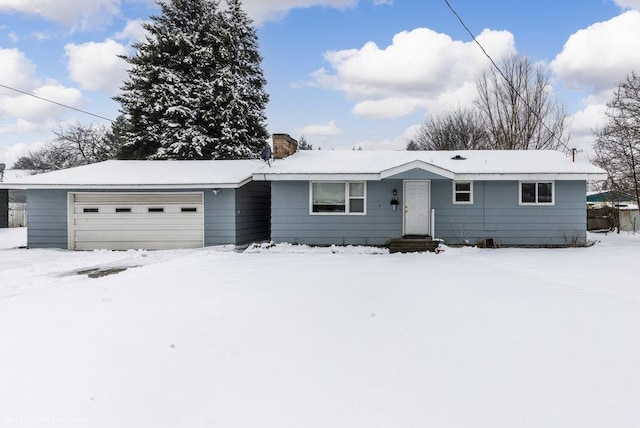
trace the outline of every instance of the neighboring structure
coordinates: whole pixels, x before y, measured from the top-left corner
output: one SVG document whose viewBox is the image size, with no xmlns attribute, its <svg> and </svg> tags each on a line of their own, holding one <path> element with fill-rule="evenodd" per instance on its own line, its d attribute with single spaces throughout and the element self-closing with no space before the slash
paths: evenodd
<svg viewBox="0 0 640 428">
<path fill-rule="evenodd" d="M 269 239 L 270 184 L 252 182 L 252 174 L 264 166 L 264 162 L 256 160 L 238 160 L 234 161 L 111 161 L 27 177 L 20 183 L 3 185 L 15 188 L 26 188 L 29 211 L 28 244 L 30 248 L 64 248 L 80 250 L 101 249 L 138 249 L 188 248 L 224 244 L 240 244 Z"/>
<path fill-rule="evenodd" d="M 385 245 L 399 237 L 435 237 L 449 244 L 477 244 L 488 246 L 566 246 L 586 244 L 586 181 L 607 178 L 603 170 L 585 162 L 573 162 L 562 153 L 553 151 L 296 151 L 295 141 L 286 134 L 275 134 L 273 151 L 277 158 L 270 164 L 257 160 L 213 161 L 112 161 L 30 177 L 12 187 L 27 189 L 29 208 L 28 247 L 53 247 L 74 249 L 179 248 L 226 244 L 241 244 L 270 239 L 274 241 L 318 245 L 344 244 Z"/>
<path fill-rule="evenodd" d="M 595 208 L 609 207 L 618 208 L 633 208 L 637 209 L 637 204 L 634 197 L 629 195 L 617 194 L 610 191 L 598 191 L 587 193 L 587 206 Z"/>
<path fill-rule="evenodd" d="M 5 228 L 9 227 L 9 222 L 8 220 L 9 216 L 9 191 L 6 189 L 0 189 L 0 228 Z"/>
<path fill-rule="evenodd" d="M 13 227 L 23 227 L 27 225 L 26 204 L 26 192 L 21 189 L 15 189 L 9 190 L 0 188 L 0 228 Z M 13 183 L 21 181 L 34 173 L 32 171 L 24 170 L 5 170 L 1 176 L 0 186 L 5 183 Z"/>
<path fill-rule="evenodd" d="M 383 245 L 393 238 L 404 236 L 430 236 L 442 239 L 448 244 L 478 244 L 490 246 L 555 246 L 584 245 L 586 241 L 586 209 L 585 200 L 587 181 L 607 178 L 603 170 L 585 162 L 573 162 L 561 152 L 549 151 L 301 151 L 254 174 L 254 179 L 272 182 L 271 223 L 271 239 L 276 242 L 288 242 L 318 245 L 341 244 Z"/>
</svg>

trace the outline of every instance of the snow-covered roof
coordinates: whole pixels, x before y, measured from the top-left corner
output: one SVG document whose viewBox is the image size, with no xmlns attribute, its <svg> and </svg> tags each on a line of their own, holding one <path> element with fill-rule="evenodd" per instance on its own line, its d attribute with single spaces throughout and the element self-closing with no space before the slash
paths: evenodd
<svg viewBox="0 0 640 428">
<path fill-rule="evenodd" d="M 70 187 L 87 188 L 190 188 L 202 186 L 213 186 L 223 188 L 237 188 L 251 181 L 252 174 L 267 165 L 259 160 L 174 161 L 124 160 L 111 160 L 104 162 L 36 175 L 25 177 L 6 183 L 0 183 L 0 188 L 66 188 Z"/>
<path fill-rule="evenodd" d="M 460 180 L 550 179 L 557 180 L 594 180 L 607 178 L 605 171 L 585 161 L 579 160 L 572 162 L 571 158 L 560 152 L 554 151 L 487 151 L 300 151 L 287 158 L 274 161 L 271 167 L 262 169 L 254 174 L 254 180 L 288 180 L 345 179 L 379 180 L 416 169 L 432 172 L 445 178 Z"/>
<path fill-rule="evenodd" d="M 578 160 L 574 162 L 563 153 L 555 151 L 300 151 L 287 158 L 273 161 L 270 166 L 259 160 L 173 161 L 110 161 L 37 175 L 26 175 L 0 183 L 0 188 L 113 188 L 117 189 L 138 188 L 192 188 L 202 186 L 213 186 L 223 188 L 237 188 L 252 180 L 380 180 L 414 170 L 423 170 L 449 179 L 462 180 L 517 180 L 536 179 L 559 180 L 595 180 L 607 178 L 605 171 L 585 161 Z"/>
<path fill-rule="evenodd" d="M 21 182 L 24 178 L 29 177 L 34 174 L 34 171 L 28 170 L 13 169 L 9 169 L 0 174 L 0 177 L 2 177 L 2 180 L 0 180 L 0 183 L 12 183 Z"/>
</svg>

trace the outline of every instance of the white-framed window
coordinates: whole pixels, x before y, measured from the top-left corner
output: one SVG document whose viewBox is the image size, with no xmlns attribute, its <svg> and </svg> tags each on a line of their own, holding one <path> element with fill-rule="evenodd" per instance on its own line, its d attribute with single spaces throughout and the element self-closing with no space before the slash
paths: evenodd
<svg viewBox="0 0 640 428">
<path fill-rule="evenodd" d="M 519 201 L 520 205 L 553 205 L 555 202 L 555 187 L 553 181 L 523 181 L 519 183 Z"/>
<path fill-rule="evenodd" d="M 453 204 L 473 204 L 473 181 L 455 181 L 452 183 L 453 199 Z"/>
<path fill-rule="evenodd" d="M 310 213 L 331 215 L 342 214 L 353 214 L 362 215 L 366 214 L 366 182 L 310 182 Z"/>
</svg>

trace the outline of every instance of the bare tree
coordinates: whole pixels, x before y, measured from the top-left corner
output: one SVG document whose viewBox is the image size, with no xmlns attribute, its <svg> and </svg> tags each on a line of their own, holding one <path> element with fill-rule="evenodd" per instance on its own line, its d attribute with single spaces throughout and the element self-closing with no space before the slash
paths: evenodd
<svg viewBox="0 0 640 428">
<path fill-rule="evenodd" d="M 98 126 L 92 123 L 87 125 L 77 122 L 64 127 L 60 126 L 53 131 L 56 137 L 41 148 L 27 153 L 16 161 L 13 168 L 22 169 L 29 169 L 41 171 L 51 171 L 89 164 L 115 158 L 123 144 L 119 134 L 120 130 L 118 126 L 124 126 L 124 118 L 119 118 L 111 128 L 104 126 Z"/>
<path fill-rule="evenodd" d="M 557 149 L 567 144 L 564 139 L 566 114 L 562 105 L 550 95 L 550 73 L 541 66 L 534 66 L 527 57 L 515 54 L 505 58 L 500 65 L 501 73 L 495 69 L 483 73 L 477 81 L 478 95 L 476 104 L 490 138 L 490 146 L 494 149 L 522 150 L 527 149 Z"/>
<path fill-rule="evenodd" d="M 407 150 L 471 150 L 484 149 L 488 148 L 489 141 L 487 132 L 478 113 L 474 110 L 458 108 L 458 109 L 447 112 L 439 116 L 432 117 L 426 120 L 420 128 L 414 138 L 407 146 Z"/>
<path fill-rule="evenodd" d="M 603 127 L 594 131 L 596 138 L 594 149 L 596 155 L 595 162 L 608 172 L 608 179 L 605 185 L 612 192 L 616 194 L 625 194 L 634 196 L 638 205 L 640 206 L 640 76 L 632 71 L 627 77 L 625 81 L 619 84 L 612 98 L 608 103 L 607 122 Z"/>
</svg>

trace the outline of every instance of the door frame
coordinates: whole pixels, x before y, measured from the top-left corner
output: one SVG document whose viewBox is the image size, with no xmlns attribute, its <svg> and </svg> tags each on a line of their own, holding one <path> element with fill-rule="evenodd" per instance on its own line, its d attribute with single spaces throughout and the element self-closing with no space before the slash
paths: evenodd
<svg viewBox="0 0 640 428">
<path fill-rule="evenodd" d="M 403 180 L 403 226 L 402 224 L 403 235 L 406 235 L 407 202 L 408 200 L 406 187 L 407 183 L 414 182 L 421 182 L 427 184 L 427 195 L 426 206 L 427 224 L 426 228 L 425 235 L 431 235 L 432 231 L 431 230 L 431 180 Z"/>
</svg>

